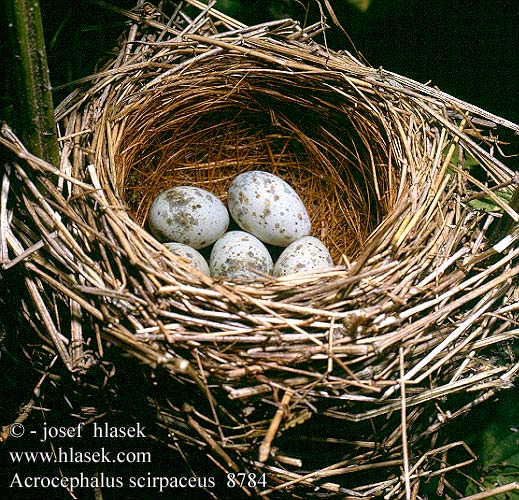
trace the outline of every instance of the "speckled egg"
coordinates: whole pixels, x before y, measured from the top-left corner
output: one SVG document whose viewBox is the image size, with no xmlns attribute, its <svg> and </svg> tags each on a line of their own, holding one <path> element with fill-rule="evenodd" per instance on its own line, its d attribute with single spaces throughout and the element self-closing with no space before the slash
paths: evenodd
<svg viewBox="0 0 519 500">
<path fill-rule="evenodd" d="M 225 233 L 229 224 L 229 215 L 225 206 L 215 195 L 203 189 L 190 186 L 177 186 L 161 192 L 154 201 L 149 211 L 148 220 L 152 234 L 161 241 L 172 241 L 182 243 L 197 249 L 203 248 L 213 243 Z"/>
<path fill-rule="evenodd" d="M 310 236 L 305 236 L 293 242 L 282 252 L 277 260 L 273 270 L 273 275 L 278 277 L 293 274 L 329 268 L 335 266 L 329 251 L 323 243 L 317 238 Z"/>
<path fill-rule="evenodd" d="M 258 273 L 253 272 L 256 270 L 261 274 L 271 274 L 273 266 L 273 261 L 267 249 L 260 240 L 251 234 L 241 231 L 230 231 L 216 241 L 211 252 L 209 263 L 212 276 L 218 276 L 233 280 L 238 279 L 251 281 L 258 277 Z"/>
<path fill-rule="evenodd" d="M 232 217 L 243 230 L 251 233 L 265 243 L 280 246 L 287 246 L 292 242 L 310 233 L 311 225 L 308 213 L 301 199 L 292 187 L 282 179 L 270 173 L 262 171 L 248 171 L 237 176 L 232 182 L 229 189 L 227 204 Z"/>
<path fill-rule="evenodd" d="M 198 251 L 191 247 L 182 243 L 174 242 L 168 242 L 163 244 L 173 253 L 188 260 L 188 264 L 202 273 L 209 276 L 210 272 L 209 266 L 207 262 L 203 256 Z"/>
</svg>

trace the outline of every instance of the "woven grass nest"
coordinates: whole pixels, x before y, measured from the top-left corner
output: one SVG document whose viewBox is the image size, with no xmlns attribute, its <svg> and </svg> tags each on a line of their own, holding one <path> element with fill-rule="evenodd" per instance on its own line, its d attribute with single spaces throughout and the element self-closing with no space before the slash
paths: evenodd
<svg viewBox="0 0 519 500">
<path fill-rule="evenodd" d="M 499 390 L 511 386 L 519 365 L 513 355 L 518 305 L 515 293 L 518 250 L 514 225 L 519 219 L 510 199 L 518 181 L 506 161 L 499 132 L 519 127 L 430 87 L 389 72 L 364 65 L 349 53 L 336 53 L 312 40 L 324 29 L 320 24 L 303 29 L 290 19 L 249 27 L 193 0 L 172 7 L 169 16 L 148 4 L 126 14 L 132 22 L 112 62 L 81 84 L 56 110 L 62 159 L 55 167 L 30 154 L 5 126 L 0 140 L 20 158 L 5 170 L 2 211 L 2 252 L 4 267 L 23 267 L 33 304 L 26 313 L 77 380 L 94 377 L 107 358 L 115 371 L 130 358 L 152 368 L 162 383 L 151 400 L 156 412 L 157 436 L 187 457 L 200 456 L 222 473 L 265 474 L 266 484 L 244 483 L 233 495 L 263 497 L 406 498 L 421 496 L 427 483 L 474 460 L 466 444 L 447 440 L 441 429 Z M 153 197 L 165 187 L 187 184 L 207 188 L 225 200 L 226 187 L 236 174 L 251 169 L 268 170 L 287 180 L 302 197 L 311 215 L 313 232 L 329 246 L 337 266 L 329 270 L 244 283 L 213 279 L 199 273 L 149 235 L 144 223 Z"/>
</svg>

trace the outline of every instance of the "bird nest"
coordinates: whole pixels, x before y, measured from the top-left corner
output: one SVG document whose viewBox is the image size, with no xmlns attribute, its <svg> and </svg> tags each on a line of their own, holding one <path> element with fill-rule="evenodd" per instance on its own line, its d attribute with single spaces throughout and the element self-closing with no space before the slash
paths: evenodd
<svg viewBox="0 0 519 500">
<path fill-rule="evenodd" d="M 33 307 L 25 312 L 76 378 L 89 379 L 108 358 L 115 372 L 131 358 L 152 369 L 160 389 L 149 399 L 156 410 L 157 436 L 188 459 L 192 455 L 211 464 L 223 475 L 246 473 L 263 481 L 238 481 L 234 493 L 264 497 L 321 495 L 345 498 L 401 497 L 422 491 L 427 478 L 438 478 L 474 460 L 470 450 L 461 442 L 446 439 L 441 429 L 512 382 L 517 370 L 512 348 L 517 335 L 514 283 L 519 272 L 515 224 L 519 219 L 512 197 L 517 179 L 504 163 L 499 133 L 519 127 L 444 93 L 391 72 L 366 66 L 349 53 L 334 52 L 312 40 L 325 28 L 320 24 L 303 29 L 291 19 L 248 27 L 192 0 L 174 6 L 169 16 L 146 3 L 141 10 L 123 12 L 132 22 L 112 61 L 83 83 L 56 108 L 62 161 L 56 167 L 30 154 L 5 126 L 0 140 L 19 157 L 4 172 L 1 243 L 4 269 L 22 266 Z M 253 169 L 270 171 L 290 182 L 310 212 L 313 231 L 332 250 L 335 268 L 244 283 L 205 276 L 163 246 L 146 229 L 146 214 L 156 193 L 178 184 L 207 188 L 225 200 L 227 186 L 238 173 Z"/>
</svg>

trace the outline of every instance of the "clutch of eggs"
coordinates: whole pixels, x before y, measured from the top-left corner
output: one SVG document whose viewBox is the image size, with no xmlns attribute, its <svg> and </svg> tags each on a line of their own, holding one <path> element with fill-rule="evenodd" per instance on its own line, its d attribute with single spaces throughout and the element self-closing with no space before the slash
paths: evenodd
<svg viewBox="0 0 519 500">
<path fill-rule="evenodd" d="M 311 225 L 308 213 L 300 197 L 288 183 L 273 174 L 262 171 L 248 171 L 236 176 L 229 188 L 227 200 L 229 212 L 242 231 L 231 231 L 226 233 L 230 220 L 227 208 L 215 195 L 203 189 L 190 186 L 179 186 L 168 189 L 158 195 L 151 206 L 148 218 L 150 228 L 155 237 L 165 243 L 172 252 L 188 260 L 190 264 L 201 272 L 213 276 L 251 281 L 259 276 L 272 273 L 275 277 L 333 267 L 333 261 L 328 250 L 320 240 L 310 236 Z M 286 247 L 279 257 L 275 265 L 265 244 Z M 197 250 L 213 244 L 208 264 Z"/>
</svg>

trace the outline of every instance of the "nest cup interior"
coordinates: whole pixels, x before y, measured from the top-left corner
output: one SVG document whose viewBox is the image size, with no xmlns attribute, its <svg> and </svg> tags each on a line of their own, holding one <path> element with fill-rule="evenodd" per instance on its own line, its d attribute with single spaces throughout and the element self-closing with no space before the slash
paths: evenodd
<svg viewBox="0 0 519 500">
<path fill-rule="evenodd" d="M 122 113 L 127 115 L 124 136 L 115 155 L 118 162 L 117 189 L 135 219 L 144 226 L 153 199 L 163 190 L 178 185 L 197 186 L 213 192 L 225 203 L 227 190 L 234 177 L 245 170 L 267 170 L 286 180 L 301 197 L 311 217 L 312 235 L 320 238 L 330 250 L 336 264 L 343 264 L 358 254 L 367 238 L 394 206 L 399 179 L 390 156 L 390 140 L 374 107 L 358 105 L 358 98 L 336 90 L 337 83 L 324 74 L 300 74 L 263 67 L 257 61 L 247 60 L 242 56 L 223 56 L 203 65 L 190 67 L 189 71 L 153 82 L 126 103 Z"/>
</svg>

